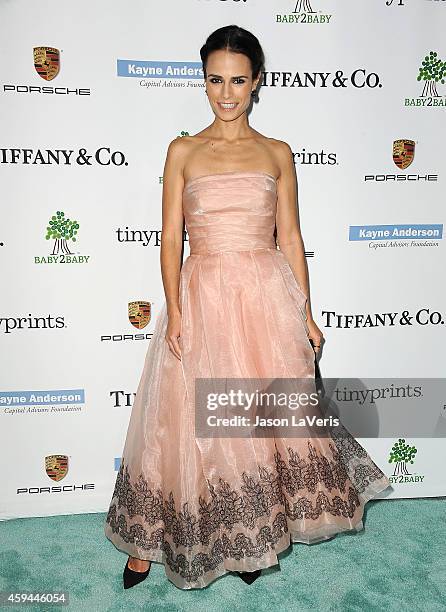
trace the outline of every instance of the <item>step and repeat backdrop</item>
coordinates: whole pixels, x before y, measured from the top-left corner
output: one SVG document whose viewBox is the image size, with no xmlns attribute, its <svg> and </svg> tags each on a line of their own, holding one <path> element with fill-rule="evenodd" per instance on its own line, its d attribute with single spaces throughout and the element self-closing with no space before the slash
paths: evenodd
<svg viewBox="0 0 446 612">
<path fill-rule="evenodd" d="M 398 407 L 402 429 L 388 435 L 377 426 L 375 435 L 359 440 L 394 483 L 391 497 L 446 496 L 446 394 L 431 391 L 445 376 L 445 249 L 443 233 L 445 214 L 446 0 L 208 0 L 63 2 L 11 0 L 0 4 L 2 35 L 0 141 L 1 202 L 0 255 L 2 282 L 0 322 L 0 410 L 1 476 L 0 519 L 108 510 L 132 406 L 152 332 L 164 301 L 160 269 L 162 173 L 168 144 L 174 137 L 195 134 L 214 120 L 206 98 L 199 49 L 213 29 L 233 23 L 251 30 L 260 40 L 267 58 L 258 100 L 248 118 L 251 126 L 268 136 L 288 142 L 293 152 L 298 180 L 298 206 L 310 277 L 313 314 L 326 339 L 320 366 L 323 377 L 356 379 L 358 396 L 369 404 L 379 422 Z M 412 430 L 404 423 L 405 413 L 419 417 L 420 427 Z M 185 258 L 189 253 L 185 232 Z"/>
</svg>

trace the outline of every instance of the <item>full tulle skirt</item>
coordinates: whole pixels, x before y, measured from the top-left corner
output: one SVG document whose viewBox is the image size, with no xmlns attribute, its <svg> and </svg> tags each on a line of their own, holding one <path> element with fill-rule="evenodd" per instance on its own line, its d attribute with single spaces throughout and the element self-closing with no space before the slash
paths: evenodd
<svg viewBox="0 0 446 612">
<path fill-rule="evenodd" d="M 203 588 L 228 571 L 251 571 L 278 564 L 277 555 L 294 542 L 309 544 L 329 539 L 341 532 L 363 530 L 363 513 L 366 502 L 390 486 L 390 481 L 356 440 L 342 427 L 328 436 L 268 437 L 197 437 L 195 429 L 195 382 L 197 378 L 281 379 L 288 378 L 305 379 L 314 384 L 314 351 L 309 341 L 305 310 L 305 298 L 283 253 L 275 248 L 260 248 L 256 250 L 190 255 L 183 264 L 180 279 L 181 335 L 181 361 L 172 354 L 166 341 L 167 315 L 165 302 L 159 314 L 147 352 L 132 410 L 120 466 L 105 524 L 105 534 L 117 549 L 131 556 L 163 563 L 168 579 L 180 589 Z"/>
</svg>

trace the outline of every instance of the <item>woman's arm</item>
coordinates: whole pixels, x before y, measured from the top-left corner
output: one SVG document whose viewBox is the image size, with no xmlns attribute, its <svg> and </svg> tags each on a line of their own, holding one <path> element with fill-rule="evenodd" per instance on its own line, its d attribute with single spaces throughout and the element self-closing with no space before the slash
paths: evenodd
<svg viewBox="0 0 446 612">
<path fill-rule="evenodd" d="M 280 167 L 280 175 L 277 189 L 278 195 L 276 220 L 277 234 L 277 241 L 280 249 L 284 254 L 300 287 L 307 298 L 306 309 L 308 319 L 312 319 L 309 285 L 308 269 L 304 251 L 304 246 L 300 228 L 299 215 L 297 200 L 296 175 L 292 152 L 288 144 L 280 140 L 280 145 L 277 149 L 278 159 Z"/>
<path fill-rule="evenodd" d="M 185 147 L 179 136 L 169 144 L 164 167 L 163 178 L 162 207 L 162 224 L 160 258 L 162 279 L 165 293 L 168 318 L 166 337 L 170 349 L 178 359 L 182 358 L 178 339 L 181 331 L 181 316 L 179 294 L 179 290 L 181 263 L 181 256 L 183 244 L 183 216 L 182 201 L 184 184 L 183 171 L 183 166 L 185 155 Z"/>
<path fill-rule="evenodd" d="M 301 235 L 297 197 L 297 187 L 296 174 L 292 151 L 288 144 L 282 141 L 278 141 L 279 145 L 276 150 L 277 157 L 280 167 L 280 176 L 278 180 L 277 190 L 278 196 L 276 222 L 278 246 L 285 256 L 297 282 L 307 298 L 306 305 L 307 324 L 309 329 L 309 337 L 318 349 L 324 337 L 314 321 L 311 308 L 308 267 L 305 256 L 303 240 Z"/>
<path fill-rule="evenodd" d="M 167 310 L 173 312 L 180 310 L 179 297 L 179 285 L 183 239 L 183 225 L 182 196 L 184 184 L 183 173 L 183 144 L 179 137 L 169 143 L 163 174 L 162 211 L 162 223 L 160 256 L 161 272 L 166 300 Z"/>
</svg>

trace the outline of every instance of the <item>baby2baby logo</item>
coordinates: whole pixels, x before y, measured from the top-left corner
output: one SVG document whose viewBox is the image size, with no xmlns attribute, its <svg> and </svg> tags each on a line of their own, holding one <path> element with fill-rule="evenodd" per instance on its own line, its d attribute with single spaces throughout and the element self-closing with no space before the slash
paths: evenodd
<svg viewBox="0 0 446 612">
<path fill-rule="evenodd" d="M 388 477 L 392 484 L 400 484 L 419 483 L 424 481 L 424 475 L 408 472 L 408 464 L 413 465 L 417 451 L 416 446 L 407 444 L 404 438 L 400 438 L 397 442 L 394 443 L 390 452 L 388 461 L 390 464 L 395 463 L 394 473 Z"/>
<path fill-rule="evenodd" d="M 441 59 L 436 51 L 431 51 L 421 61 L 418 70 L 417 80 L 422 84 L 422 91 L 418 97 L 408 97 L 404 99 L 404 106 L 423 107 L 446 107 L 446 102 L 445 97 L 437 91 L 437 84 L 444 85 L 446 76 L 446 61 Z"/>
<path fill-rule="evenodd" d="M 313 4 L 319 0 L 294 0 L 293 3 L 294 9 L 289 13 L 276 14 L 275 19 L 277 23 L 313 24 L 328 24 L 332 18 L 333 14 L 328 14 L 313 10 Z"/>
<path fill-rule="evenodd" d="M 35 264 L 82 264 L 89 263 L 90 255 L 82 255 L 78 253 L 73 253 L 70 249 L 70 242 L 75 243 L 77 239 L 77 234 L 80 227 L 78 221 L 65 217 L 64 211 L 58 211 L 49 219 L 46 231 L 46 241 L 52 241 L 53 248 L 50 254 L 34 257 Z"/>
</svg>

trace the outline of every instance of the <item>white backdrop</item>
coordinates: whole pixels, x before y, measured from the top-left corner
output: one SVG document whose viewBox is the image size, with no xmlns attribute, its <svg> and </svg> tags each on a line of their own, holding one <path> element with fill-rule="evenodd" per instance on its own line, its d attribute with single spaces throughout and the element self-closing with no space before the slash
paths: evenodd
<svg viewBox="0 0 446 612">
<path fill-rule="evenodd" d="M 327 341 L 320 365 L 324 377 L 391 378 L 444 377 L 444 323 L 445 309 L 443 224 L 444 220 L 444 127 L 446 85 L 441 75 L 446 57 L 446 2 L 438 0 L 274 0 L 211 0 L 62 2 L 1 1 L 1 140 L 0 145 L 1 199 L 0 260 L 2 265 L 0 411 L 2 465 L 0 519 L 108 510 L 134 397 L 151 333 L 164 299 L 159 263 L 162 173 L 168 143 L 177 135 L 197 133 L 214 119 L 204 92 L 202 77 L 187 76 L 200 66 L 199 49 L 212 30 L 234 22 L 257 34 L 266 54 L 266 70 L 259 104 L 255 104 L 249 123 L 263 134 L 288 142 L 295 155 L 301 225 L 309 265 L 313 314 Z M 396 437 L 360 439 L 380 467 L 394 480 L 395 498 L 446 495 L 445 438 L 404 438 L 405 445 L 417 447 L 414 462 L 388 463 Z M 406 398 L 411 407 L 436 418 L 442 427 L 443 405 L 422 398 Z M 402 225 L 422 233 L 377 240 L 363 233 L 385 224 L 391 233 Z M 129 304 L 141 301 L 151 319 L 140 330 L 129 320 Z M 392 160 L 393 143 L 404 139 L 410 165 Z M 47 230 L 54 216 L 66 241 Z M 383 400 L 376 408 L 383 416 L 391 405 Z M 178 76 L 169 76 L 172 65 L 185 68 Z M 430 83 L 417 79 L 421 65 Z M 362 323 L 346 317 L 363 314 Z"/>
</svg>

